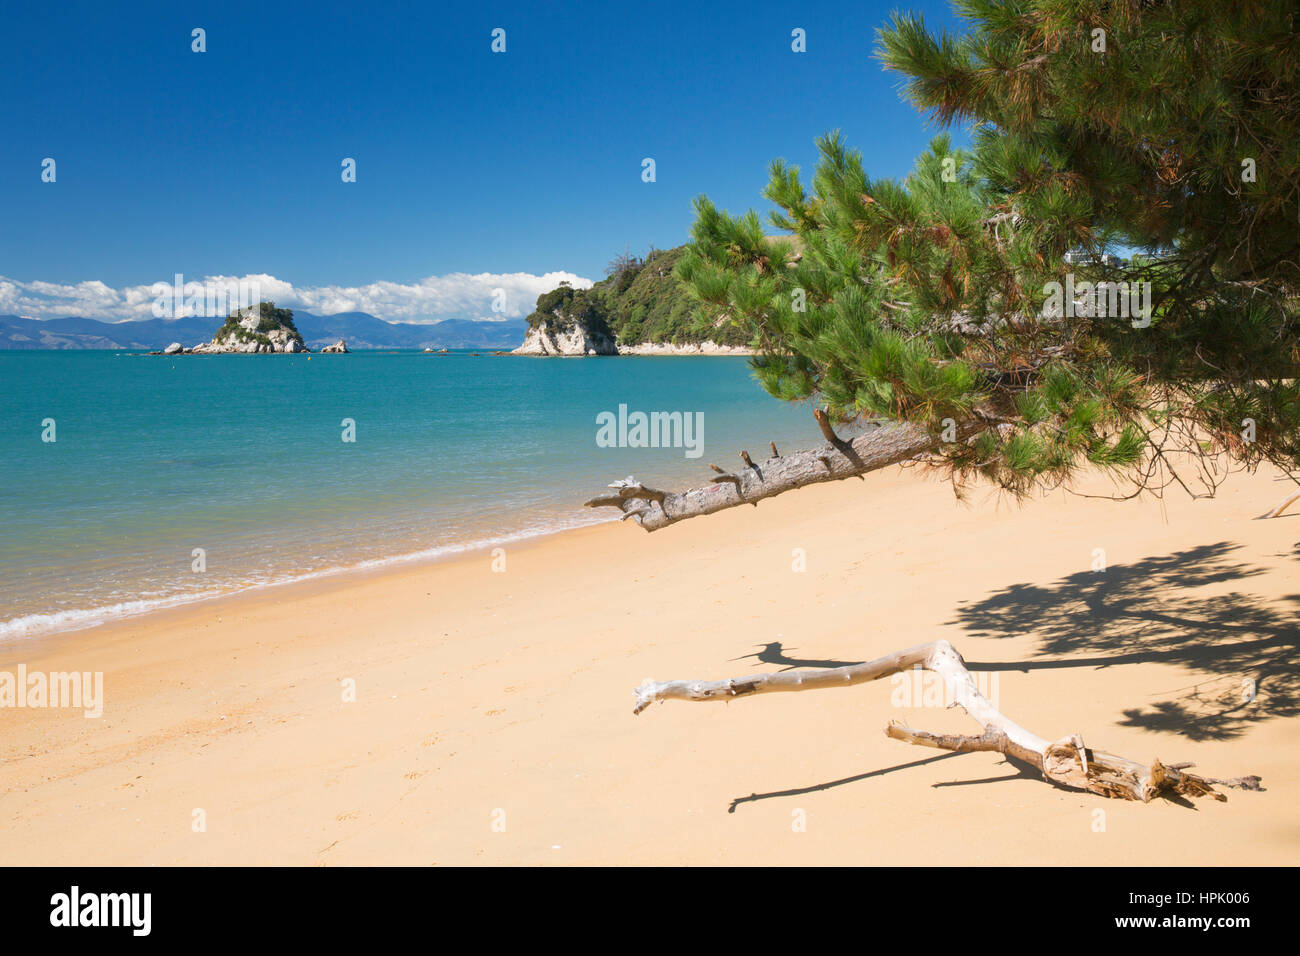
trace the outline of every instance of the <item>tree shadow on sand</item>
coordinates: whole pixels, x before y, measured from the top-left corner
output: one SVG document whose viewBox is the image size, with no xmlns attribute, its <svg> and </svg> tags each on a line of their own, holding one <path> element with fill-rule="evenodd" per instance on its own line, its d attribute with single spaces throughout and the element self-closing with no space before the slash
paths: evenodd
<svg viewBox="0 0 1300 956">
<path fill-rule="evenodd" d="M 954 623 L 970 633 L 991 638 L 1036 635 L 1040 641 L 1039 654 L 1061 658 L 1013 663 L 967 663 L 971 670 L 1031 670 L 1064 667 L 1108 667 L 1134 663 L 1159 662 L 1188 666 L 1207 675 L 1189 686 L 1160 689 L 1167 699 L 1123 710 L 1122 726 L 1178 733 L 1193 741 L 1234 739 L 1260 720 L 1300 715 L 1300 670 L 1297 666 L 1300 594 L 1268 599 L 1226 586 L 1246 581 L 1267 571 L 1231 558 L 1238 545 L 1222 542 L 1100 570 L 1080 572 L 1048 585 L 1015 584 L 977 602 L 959 608 Z"/>
</svg>

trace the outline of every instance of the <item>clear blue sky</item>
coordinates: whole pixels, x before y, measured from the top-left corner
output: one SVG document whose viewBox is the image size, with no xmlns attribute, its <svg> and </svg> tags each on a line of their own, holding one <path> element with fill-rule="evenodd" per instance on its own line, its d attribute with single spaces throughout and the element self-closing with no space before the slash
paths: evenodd
<svg viewBox="0 0 1300 956">
<path fill-rule="evenodd" d="M 692 197 L 704 192 L 726 209 L 767 208 L 760 195 L 769 161 L 780 156 L 811 169 L 815 136 L 838 127 L 864 152 L 871 175 L 903 175 L 935 130 L 897 95 L 898 76 L 883 72 L 874 54 L 875 31 L 895 6 L 923 12 L 933 25 L 957 26 L 946 2 L 772 3 L 317 3 L 291 7 L 224 0 L 208 3 L 8 4 L 0 37 L 0 276 L 63 283 L 96 279 L 117 287 L 185 275 L 268 273 L 298 285 L 353 285 L 458 272 L 572 272 L 598 279 L 614 252 L 680 244 L 688 236 Z M 357 159 L 358 182 L 340 182 L 342 158 Z M 57 184 L 40 182 L 42 158 L 57 160 Z M 492 28 L 507 30 L 507 53 L 490 53 Z M 807 30 L 807 54 L 790 51 L 794 27 Z M 207 53 L 191 53 L 191 30 L 206 29 Z M 641 182 L 641 159 L 657 162 L 657 183 Z"/>
</svg>

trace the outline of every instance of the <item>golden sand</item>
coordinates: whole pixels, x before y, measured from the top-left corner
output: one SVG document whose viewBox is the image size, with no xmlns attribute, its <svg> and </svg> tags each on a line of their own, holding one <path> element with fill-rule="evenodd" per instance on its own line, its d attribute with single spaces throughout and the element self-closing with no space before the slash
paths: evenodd
<svg viewBox="0 0 1300 956">
<path fill-rule="evenodd" d="M 96 720 L 69 709 L 0 709 L 0 859 L 7 864 L 1263 864 L 1300 860 L 1300 677 L 1297 673 L 1300 514 L 1253 521 L 1287 489 L 1266 473 L 1232 480 L 1215 500 L 1097 501 L 1057 493 L 1019 507 L 987 496 L 957 504 L 947 486 L 894 468 L 857 481 L 817 487 L 649 534 L 627 524 L 601 525 L 509 548 L 503 573 L 485 552 L 446 562 L 279 588 L 0 648 L 0 669 L 103 671 L 105 714 Z M 958 647 L 1009 717 L 1050 740 L 1077 731 L 1089 745 L 1140 760 L 1193 761 L 1208 776 L 1262 775 L 1265 793 L 1228 792 L 1228 802 L 1132 804 L 1056 789 L 994 753 L 952 755 L 890 741 L 881 731 L 892 718 L 926 730 L 975 730 L 962 712 L 924 706 L 924 687 L 897 682 L 716 703 L 670 702 L 633 717 L 633 688 L 645 678 L 721 678 L 769 669 L 860 661 L 942 636 Z"/>
</svg>

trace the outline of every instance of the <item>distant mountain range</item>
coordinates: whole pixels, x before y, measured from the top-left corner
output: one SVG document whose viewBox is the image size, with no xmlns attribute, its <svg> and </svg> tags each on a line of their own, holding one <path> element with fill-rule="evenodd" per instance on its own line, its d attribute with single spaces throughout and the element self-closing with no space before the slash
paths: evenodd
<svg viewBox="0 0 1300 956">
<path fill-rule="evenodd" d="M 493 322 L 453 319 L 427 324 L 389 322 L 363 312 L 348 312 L 325 316 L 295 310 L 292 318 L 308 347 L 315 352 L 343 337 L 351 350 L 429 348 L 511 349 L 520 344 L 528 327 L 524 319 Z M 147 320 L 113 323 L 82 317 L 36 320 L 0 314 L 0 349 L 121 349 L 160 350 L 177 341 L 187 348 L 210 341 L 224 319 L 216 317 Z"/>
</svg>

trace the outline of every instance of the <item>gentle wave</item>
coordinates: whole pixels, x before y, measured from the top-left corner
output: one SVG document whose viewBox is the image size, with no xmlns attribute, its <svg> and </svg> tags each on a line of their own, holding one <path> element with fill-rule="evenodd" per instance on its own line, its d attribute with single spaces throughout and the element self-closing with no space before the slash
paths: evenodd
<svg viewBox="0 0 1300 956">
<path fill-rule="evenodd" d="M 503 535 L 466 541 L 302 573 L 280 576 L 270 580 L 252 581 L 226 588 L 182 593 L 160 598 L 135 600 L 91 608 L 67 610 L 48 614 L 31 614 L 0 622 L 0 642 L 92 628 L 115 621 L 210 600 L 329 577 L 378 569 L 403 564 L 437 560 L 451 556 L 619 520 L 608 516 L 586 516 Z"/>
</svg>

